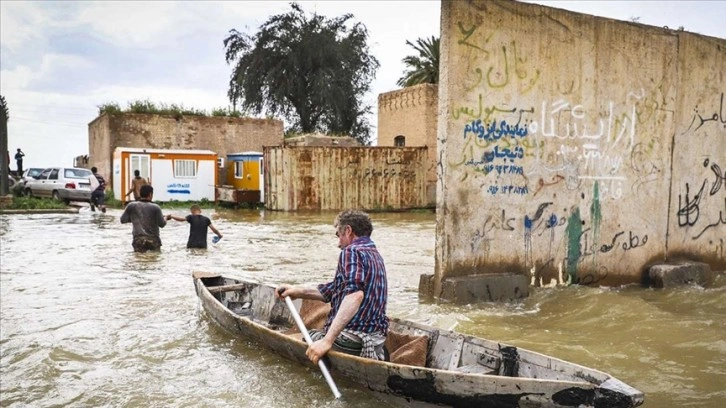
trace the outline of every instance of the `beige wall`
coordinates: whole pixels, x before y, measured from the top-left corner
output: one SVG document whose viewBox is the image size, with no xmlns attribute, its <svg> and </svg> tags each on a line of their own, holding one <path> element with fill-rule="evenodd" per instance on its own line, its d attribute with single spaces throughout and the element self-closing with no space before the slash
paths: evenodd
<svg viewBox="0 0 726 408">
<path fill-rule="evenodd" d="M 707 122 L 699 130 L 689 127 L 696 107 L 704 118 L 719 110 L 719 99 L 726 88 L 726 41 L 524 3 L 508 1 L 442 1 L 441 76 L 439 94 L 438 150 L 441 157 L 438 188 L 435 293 L 445 277 L 503 272 L 531 274 L 537 283 L 554 280 L 607 285 L 640 281 L 648 263 L 666 259 L 667 252 L 679 247 L 696 258 L 708 259 L 714 267 L 724 267 L 726 224 L 718 221 L 720 213 L 726 220 L 726 185 L 709 197 L 700 196 L 698 225 L 678 226 L 678 198 L 689 184 L 691 196 L 699 191 L 705 179 L 708 191 L 718 180 L 709 166 L 716 163 L 726 169 L 725 123 Z"/>
<path fill-rule="evenodd" d="M 683 256 L 708 263 L 715 269 L 725 270 L 726 260 L 726 95 L 726 40 L 682 32 L 678 36 L 678 101 L 676 109 L 676 127 L 673 157 L 673 170 L 668 219 L 668 232 L 667 251 L 669 257 Z M 662 193 L 659 197 L 665 199 Z"/>
<path fill-rule="evenodd" d="M 113 139 L 110 133 L 110 125 L 111 118 L 107 113 L 96 118 L 88 125 L 89 143 L 89 154 L 88 167 L 97 167 L 99 171 L 110 185 L 113 182 L 112 171 L 112 157 L 114 148 Z"/>
<path fill-rule="evenodd" d="M 438 116 L 438 86 L 433 84 L 423 84 L 381 94 L 378 98 L 378 146 L 394 146 L 394 137 L 401 135 L 405 136 L 405 146 L 427 146 L 429 157 L 427 168 L 427 199 L 430 206 L 435 206 L 436 173 L 437 151 L 436 133 Z"/>
<path fill-rule="evenodd" d="M 188 116 L 177 118 L 167 115 L 139 114 L 104 114 L 89 124 L 89 139 L 90 165 L 98 167 L 99 171 L 110 181 L 113 151 L 117 147 L 159 148 L 166 149 L 199 149 L 210 150 L 225 158 L 227 154 L 245 151 L 262 151 L 263 146 L 274 146 L 282 144 L 283 134 L 283 121 L 267 119 Z"/>
</svg>

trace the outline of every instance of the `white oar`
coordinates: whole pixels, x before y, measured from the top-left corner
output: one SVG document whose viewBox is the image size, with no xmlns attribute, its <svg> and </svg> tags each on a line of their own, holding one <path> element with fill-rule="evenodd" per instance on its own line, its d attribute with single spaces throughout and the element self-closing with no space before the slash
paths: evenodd
<svg viewBox="0 0 726 408">
<path fill-rule="evenodd" d="M 312 344 L 313 342 L 298 312 L 289 296 L 284 297 L 286 304 L 289 309 L 292 316 L 299 329 L 303 335 L 305 340 L 308 345 Z M 338 399 L 342 396 L 330 374 L 322 358 L 318 361 L 318 365 L 324 377 L 336 399 Z"/>
</svg>

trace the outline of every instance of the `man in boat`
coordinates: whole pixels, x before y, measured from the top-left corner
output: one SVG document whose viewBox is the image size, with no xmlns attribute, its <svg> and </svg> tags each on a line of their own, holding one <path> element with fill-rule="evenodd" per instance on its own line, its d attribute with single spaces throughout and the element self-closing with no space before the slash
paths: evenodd
<svg viewBox="0 0 726 408">
<path fill-rule="evenodd" d="M 132 202 L 127 205 L 120 219 L 120 223 L 127 223 L 131 222 L 133 224 L 132 233 L 133 237 L 132 244 L 135 252 L 158 251 L 162 245 L 160 237 L 159 228 L 163 228 L 166 224 L 166 220 L 160 207 L 156 204 L 152 202 L 153 196 L 153 187 L 150 185 L 145 185 L 140 188 L 140 200 Z"/>
<path fill-rule="evenodd" d="M 281 299 L 289 295 L 292 299 L 301 298 L 318 300 L 331 303 L 331 309 L 322 332 L 315 330 L 309 331 L 313 342 L 308 348 L 306 354 L 315 365 L 330 349 L 377 360 L 389 360 L 384 345 L 388 329 L 388 319 L 386 315 L 387 295 L 387 278 L 384 262 L 374 243 L 370 238 L 373 228 L 370 218 L 366 213 L 354 210 L 345 210 L 336 217 L 334 224 L 339 241 L 338 245 L 341 250 L 335 275 L 333 280 L 313 288 L 285 285 L 281 285 L 276 292 Z"/>
</svg>

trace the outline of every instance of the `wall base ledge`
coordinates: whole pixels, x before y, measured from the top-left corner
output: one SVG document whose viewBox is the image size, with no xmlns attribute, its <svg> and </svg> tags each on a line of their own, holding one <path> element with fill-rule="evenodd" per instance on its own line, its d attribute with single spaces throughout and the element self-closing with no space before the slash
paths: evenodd
<svg viewBox="0 0 726 408">
<path fill-rule="evenodd" d="M 714 275 L 708 263 L 691 261 L 681 261 L 652 265 L 648 270 L 649 285 L 658 288 L 668 288 L 694 284 L 702 286 L 709 286 L 713 283 Z"/>
<path fill-rule="evenodd" d="M 484 302 L 498 302 L 524 298 L 529 295 L 529 280 L 525 275 L 511 273 L 475 275 L 470 276 L 446 278 L 441 283 L 441 293 L 439 297 L 442 301 L 447 301 L 458 304 L 466 304 Z"/>
</svg>

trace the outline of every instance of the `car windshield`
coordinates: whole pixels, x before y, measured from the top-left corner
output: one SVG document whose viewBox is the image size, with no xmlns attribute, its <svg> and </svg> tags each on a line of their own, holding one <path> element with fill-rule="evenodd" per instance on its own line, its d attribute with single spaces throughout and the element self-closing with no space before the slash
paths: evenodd
<svg viewBox="0 0 726 408">
<path fill-rule="evenodd" d="M 28 169 L 27 177 L 34 177 L 40 175 L 40 173 L 45 169 L 39 168 L 31 168 L 33 169 Z"/>
<path fill-rule="evenodd" d="M 87 179 L 93 175 L 90 170 L 84 169 L 65 169 L 64 173 L 64 177 L 67 178 L 83 179 Z"/>
</svg>

